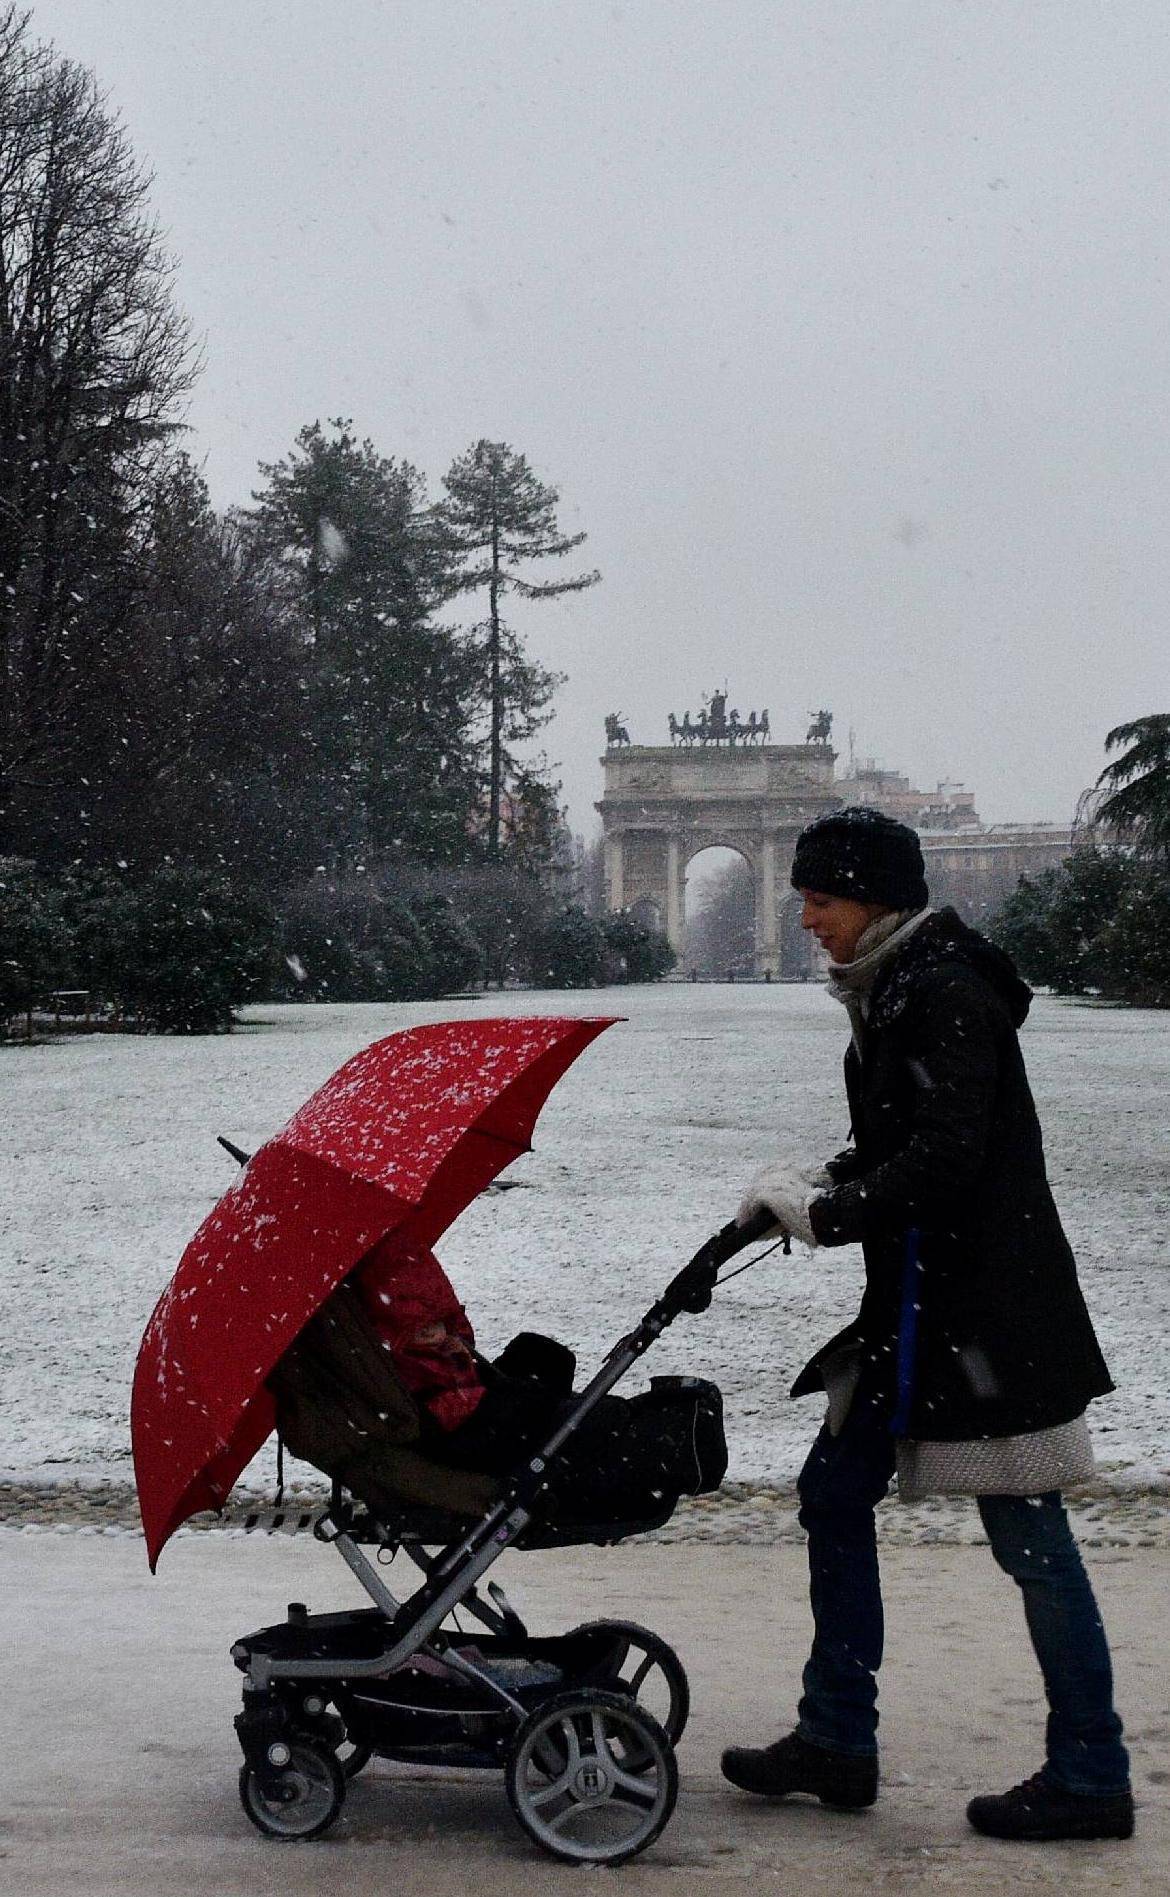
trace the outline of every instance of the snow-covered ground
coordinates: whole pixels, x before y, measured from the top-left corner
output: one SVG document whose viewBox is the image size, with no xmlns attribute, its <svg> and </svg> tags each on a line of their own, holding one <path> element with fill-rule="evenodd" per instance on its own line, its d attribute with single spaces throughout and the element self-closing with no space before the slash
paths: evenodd
<svg viewBox="0 0 1170 1897">
<path fill-rule="evenodd" d="M 186 1040 L 97 1036 L 0 1050 L 0 1283 L 0 1467 L 25 1482 L 129 1478 L 128 1405 L 134 1358 L 142 1329 L 188 1238 L 233 1175 L 215 1133 L 255 1148 L 350 1054 L 377 1037 L 417 1022 L 473 1013 L 623 1014 L 630 1018 L 595 1042 L 556 1089 L 537 1127 L 536 1148 L 510 1170 L 522 1189 L 485 1196 L 462 1217 L 439 1249 L 489 1353 L 522 1326 L 538 1326 L 572 1341 L 587 1369 L 702 1240 L 732 1214 L 745 1179 L 778 1150 L 822 1156 L 843 1144 L 847 1123 L 838 1063 L 845 1039 L 842 1011 L 816 986 L 681 986 L 392 1006 L 269 1007 L 251 1011 L 246 1028 L 230 1037 Z M 1119 1392 L 1092 1411 L 1103 1472 L 1109 1486 L 1170 1489 L 1170 1112 L 1170 1014 L 1092 1008 L 1040 998 L 1024 1032 L 1026 1053 L 1046 1132 L 1050 1171 Z M 683 1319 L 644 1362 L 644 1371 L 692 1370 L 715 1377 L 725 1392 L 734 1479 L 771 1485 L 792 1479 L 817 1420 L 816 1401 L 790 1405 L 786 1389 L 812 1347 L 853 1314 L 860 1288 L 860 1255 L 855 1249 L 810 1255 L 797 1248 L 741 1276 L 701 1318 Z"/>
</svg>

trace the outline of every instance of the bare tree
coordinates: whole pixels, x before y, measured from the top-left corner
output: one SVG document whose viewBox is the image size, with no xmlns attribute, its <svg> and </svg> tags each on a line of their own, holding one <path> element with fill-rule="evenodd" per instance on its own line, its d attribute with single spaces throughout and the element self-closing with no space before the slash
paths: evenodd
<svg viewBox="0 0 1170 1897">
<path fill-rule="evenodd" d="M 93 758 L 104 707 L 105 655 L 122 634 L 137 579 L 136 552 L 146 531 L 157 468 L 196 370 L 187 327 L 172 300 L 173 267 L 147 206 L 149 183 L 89 72 L 30 38 L 28 13 L 11 4 L 0 12 L 0 844 L 61 797 L 75 793 Z"/>
</svg>

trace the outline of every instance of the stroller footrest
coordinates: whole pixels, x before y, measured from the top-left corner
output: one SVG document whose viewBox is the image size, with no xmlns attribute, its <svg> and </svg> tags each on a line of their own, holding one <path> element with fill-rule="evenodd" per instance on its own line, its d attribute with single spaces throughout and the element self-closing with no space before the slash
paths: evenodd
<svg viewBox="0 0 1170 1897">
<path fill-rule="evenodd" d="M 245 1533 L 282 1533 L 288 1535 L 311 1531 L 321 1516 L 322 1510 L 318 1507 L 313 1509 L 296 1509 L 274 1508 L 252 1510 L 240 1519 L 230 1521 L 229 1526 L 242 1528 Z"/>
</svg>

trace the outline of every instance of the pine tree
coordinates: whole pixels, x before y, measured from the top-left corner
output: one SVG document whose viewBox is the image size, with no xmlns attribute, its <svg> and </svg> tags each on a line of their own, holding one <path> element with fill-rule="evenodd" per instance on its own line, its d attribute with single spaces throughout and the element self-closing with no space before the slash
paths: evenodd
<svg viewBox="0 0 1170 1897">
<path fill-rule="evenodd" d="M 100 736 L 90 746 L 84 769 L 90 785 L 83 857 L 95 862 L 125 861 L 141 872 L 169 857 L 274 887 L 302 865 L 298 858 L 300 768 L 305 741 L 298 628 L 286 578 L 258 558 L 236 524 L 214 514 L 203 478 L 182 454 L 159 473 L 142 551 L 137 597 L 126 621 L 126 635 L 111 658 L 100 699 Z"/>
<path fill-rule="evenodd" d="M 1129 747 L 1102 770 L 1096 788 L 1107 793 L 1095 804 L 1094 821 L 1110 826 L 1120 835 L 1132 839 L 1140 850 L 1164 854 L 1170 861 L 1170 713 L 1150 714 L 1114 728 L 1105 736 L 1106 751 Z"/>
<path fill-rule="evenodd" d="M 260 469 L 267 481 L 246 521 L 251 540 L 292 580 L 301 608 L 306 708 L 311 736 L 302 776 L 302 799 L 333 870 L 403 855 L 434 862 L 456 862 L 468 855 L 475 795 L 474 747 L 470 731 L 475 670 L 473 655 L 455 633 L 435 622 L 435 612 L 451 586 L 451 557 L 428 505 L 422 478 L 411 465 L 380 456 L 369 440 L 358 441 L 348 420 L 303 427 L 288 458 Z"/>
<path fill-rule="evenodd" d="M 444 480 L 447 495 L 436 512 L 461 561 L 455 591 L 473 593 L 487 590 L 488 615 L 480 628 L 488 754 L 487 854 L 492 861 L 500 858 L 506 796 L 510 801 L 508 832 L 522 845 L 546 836 L 555 815 L 555 796 L 541 766 L 522 761 L 514 747 L 527 743 L 550 719 L 549 702 L 561 679 L 527 657 L 518 633 L 505 622 L 500 606 L 509 591 L 524 599 L 546 599 L 591 587 L 601 576 L 596 570 L 562 581 L 534 582 L 523 571 L 532 562 L 565 556 L 584 542 L 586 534 L 561 535 L 556 518 L 558 491 L 540 481 L 524 457 L 506 445 L 481 439 L 454 462 Z"/>
</svg>

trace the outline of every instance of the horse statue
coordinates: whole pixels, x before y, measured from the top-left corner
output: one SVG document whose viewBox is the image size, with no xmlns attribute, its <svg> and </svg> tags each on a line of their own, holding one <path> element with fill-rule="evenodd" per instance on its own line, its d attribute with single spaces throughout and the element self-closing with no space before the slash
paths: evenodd
<svg viewBox="0 0 1170 1897">
<path fill-rule="evenodd" d="M 620 714 L 609 713 L 605 718 L 605 732 L 607 748 L 611 748 L 630 745 L 631 741 L 628 730 L 621 721 Z"/>
<path fill-rule="evenodd" d="M 770 734 L 769 716 L 768 709 L 763 708 L 757 728 L 757 736 L 761 742 L 766 742 Z"/>
<path fill-rule="evenodd" d="M 682 734 L 682 729 L 673 711 L 668 714 L 668 725 L 671 743 L 675 745 L 681 742 Z"/>
<path fill-rule="evenodd" d="M 806 736 L 806 743 L 829 744 L 833 720 L 833 715 L 829 710 L 822 709 L 810 714 L 812 721 Z"/>
</svg>

